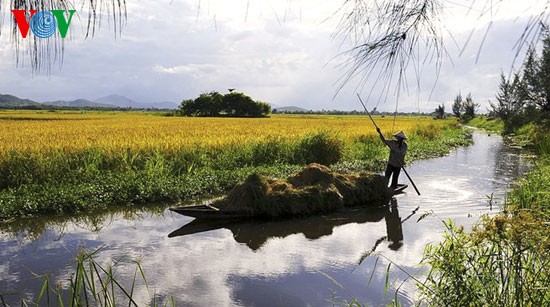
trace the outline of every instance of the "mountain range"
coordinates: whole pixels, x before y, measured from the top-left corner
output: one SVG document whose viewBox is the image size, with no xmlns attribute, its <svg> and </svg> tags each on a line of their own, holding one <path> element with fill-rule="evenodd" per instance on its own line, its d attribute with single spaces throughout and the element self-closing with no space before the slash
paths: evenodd
<svg viewBox="0 0 550 307">
<path fill-rule="evenodd" d="M 178 103 L 168 101 L 147 103 L 143 102 L 139 102 L 124 96 L 114 94 L 96 99 L 94 102 L 101 104 L 109 105 L 122 108 L 130 108 L 128 107 L 134 108 L 145 109 L 149 108 L 164 109 L 177 109 L 179 105 Z"/>
<path fill-rule="evenodd" d="M 82 107 L 105 108 L 129 108 L 129 107 L 137 109 L 174 109 L 178 108 L 178 103 L 166 101 L 160 102 L 139 102 L 124 96 L 118 95 L 111 95 L 99 98 L 93 101 L 85 99 L 78 99 L 69 101 L 61 100 L 40 103 L 29 99 L 22 99 L 12 95 L 4 94 L 0 94 L 0 107 L 8 108 L 11 107 L 47 106 L 68 107 Z"/>
<path fill-rule="evenodd" d="M 27 99 L 22 99 L 12 95 L 7 95 L 0 94 L 0 107 L 20 107 L 29 106 L 40 105 L 40 104 L 34 101 Z"/>
<path fill-rule="evenodd" d="M 177 109 L 179 105 L 178 103 L 168 101 L 158 102 L 140 102 L 124 96 L 114 94 L 102 97 L 94 100 L 82 99 L 70 100 L 72 101 L 61 100 L 44 102 L 40 103 L 29 99 L 24 99 L 8 94 L 0 94 L 0 108 L 10 108 L 33 107 L 47 106 L 80 108 L 84 107 L 99 108 L 122 108 L 145 109 Z M 305 112 L 309 110 L 294 106 L 287 106 L 281 107 L 272 103 L 272 108 L 282 113 Z"/>
</svg>

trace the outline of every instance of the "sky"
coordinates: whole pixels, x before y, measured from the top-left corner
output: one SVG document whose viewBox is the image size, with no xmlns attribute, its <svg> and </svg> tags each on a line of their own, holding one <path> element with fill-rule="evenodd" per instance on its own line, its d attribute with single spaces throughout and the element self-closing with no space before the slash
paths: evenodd
<svg viewBox="0 0 550 307">
<path fill-rule="evenodd" d="M 443 1 L 442 29 L 448 56 L 444 57 L 438 75 L 433 61 L 424 62 L 419 81 L 412 72 L 406 73 L 407 85 L 397 93 L 394 88 L 385 93 L 381 86 L 370 81 L 363 84 L 356 77 L 339 90 L 340 81 L 345 72 L 341 65 L 348 59 L 341 53 L 352 47 L 348 42 L 333 38 L 341 1 L 295 0 L 232 0 L 161 0 L 157 1 L 127 0 L 127 18 L 120 34 L 115 36 L 112 20 L 105 15 L 94 37 L 85 38 L 86 10 L 76 2 L 77 16 L 70 25 L 68 37 L 64 39 L 63 63 L 54 65 L 50 72 L 34 72 L 28 64 L 28 55 L 22 54 L 22 62 L 17 63 L 9 26 L 8 2 L 1 0 L 2 30 L 0 34 L 0 94 L 10 94 L 42 102 L 55 100 L 94 99 L 113 94 L 123 95 L 137 101 L 148 102 L 170 101 L 179 102 L 214 90 L 225 94 L 230 87 L 245 93 L 256 100 L 267 102 L 275 106 L 295 106 L 316 110 L 362 110 L 355 93 L 362 95 L 368 107 L 384 111 L 431 112 L 442 103 L 450 112 L 452 101 L 459 92 L 464 96 L 469 93 L 481 105 L 480 112 L 486 112 L 489 100 L 494 101 L 501 73 L 509 74 L 513 65 L 519 67 L 523 59 L 521 55 L 517 58 L 514 46 L 521 34 L 529 17 L 538 12 L 546 0 L 524 1 L 505 0 L 490 11 L 484 6 L 491 1 L 478 0 L 473 8 L 469 8 L 470 0 Z M 491 21 L 490 33 L 483 42 L 485 30 Z"/>
</svg>

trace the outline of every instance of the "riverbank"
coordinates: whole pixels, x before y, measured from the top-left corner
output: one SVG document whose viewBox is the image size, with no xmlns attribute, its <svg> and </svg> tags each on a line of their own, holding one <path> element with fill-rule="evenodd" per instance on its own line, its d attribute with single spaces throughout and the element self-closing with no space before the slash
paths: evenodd
<svg viewBox="0 0 550 307">
<path fill-rule="evenodd" d="M 425 302 L 433 306 L 452 305 L 547 306 L 550 302 L 550 274 L 546 268 L 550 263 L 550 239 L 548 235 L 550 228 L 550 155 L 550 136 L 547 128 L 530 124 L 516 130 L 514 136 L 536 153 L 537 157 L 534 167 L 525 179 L 520 180 L 510 193 L 501 211 L 497 215 L 483 217 L 471 232 L 466 232 L 459 226 L 446 222 L 447 230 L 444 241 L 439 244 L 427 247 L 425 262 L 431 266 L 431 271 L 426 281 L 420 287 L 423 293 Z M 469 125 L 496 127 L 497 123 L 490 123 L 486 120 L 479 119 Z"/>
<path fill-rule="evenodd" d="M 146 114 L 89 113 L 91 114 L 7 111 L 0 114 L 0 125 L 6 133 L 2 135 L 0 154 L 0 221 L 25 216 L 75 213 L 102 209 L 111 206 L 200 198 L 224 193 L 253 172 L 272 177 L 286 177 L 312 162 L 330 165 L 334 171 L 353 172 L 364 170 L 381 171 L 388 152 L 379 140 L 369 119 L 362 116 L 276 116 L 264 119 L 188 118 L 170 118 Z M 405 130 L 409 136 L 408 162 L 443 155 L 455 148 L 469 143 L 469 134 L 453 120 L 434 120 L 428 117 L 401 117 L 396 120 L 380 117 L 376 121 L 384 131 L 392 131 L 396 127 Z"/>
</svg>

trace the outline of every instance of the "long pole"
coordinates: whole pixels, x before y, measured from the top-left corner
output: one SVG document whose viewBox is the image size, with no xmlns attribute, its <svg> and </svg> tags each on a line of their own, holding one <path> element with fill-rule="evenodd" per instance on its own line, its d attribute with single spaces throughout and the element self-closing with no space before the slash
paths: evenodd
<svg viewBox="0 0 550 307">
<path fill-rule="evenodd" d="M 357 95 L 361 104 L 376 128 L 379 130 L 379 128 L 369 112 L 366 107 L 361 98 L 359 94 L 357 92 Z M 404 166 L 405 165 L 401 165 L 401 167 L 409 180 L 413 186 L 418 195 L 422 195 L 421 194 L 415 184 L 411 177 L 409 175 Z"/>
</svg>

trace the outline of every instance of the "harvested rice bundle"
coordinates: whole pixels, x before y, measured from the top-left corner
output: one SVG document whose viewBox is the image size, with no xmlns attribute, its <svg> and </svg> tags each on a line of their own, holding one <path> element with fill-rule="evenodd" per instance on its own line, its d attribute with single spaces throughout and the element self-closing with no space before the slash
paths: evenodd
<svg viewBox="0 0 550 307">
<path fill-rule="evenodd" d="M 272 179 L 256 174 L 252 174 L 242 183 L 235 186 L 228 196 L 214 203 L 214 205 L 222 210 L 239 211 L 249 215 L 268 217 L 297 216 L 331 212 L 347 206 L 370 205 L 379 205 L 386 199 L 386 179 L 382 176 L 368 173 L 352 174 L 340 174 L 334 173 L 326 166 L 313 163 L 300 172 L 290 177 L 286 180 Z"/>
</svg>

